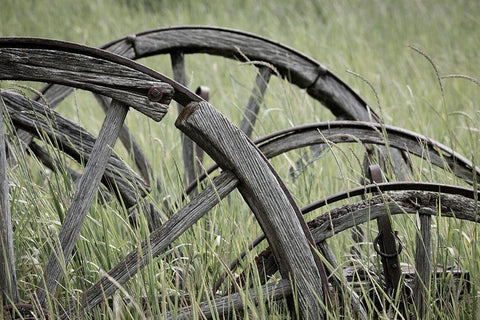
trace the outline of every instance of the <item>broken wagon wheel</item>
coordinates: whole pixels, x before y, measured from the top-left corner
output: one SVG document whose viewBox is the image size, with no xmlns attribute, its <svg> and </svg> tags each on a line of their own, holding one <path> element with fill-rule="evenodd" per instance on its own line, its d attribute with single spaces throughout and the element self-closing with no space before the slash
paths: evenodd
<svg viewBox="0 0 480 320">
<path fill-rule="evenodd" d="M 68 263 L 77 237 L 105 169 L 111 160 L 110 153 L 130 106 L 157 120 L 161 120 L 166 110 L 166 105 L 172 97 L 178 102 L 187 105 L 177 122 L 180 129 L 199 144 L 231 174 L 223 182 L 230 186 L 238 186 L 244 198 L 254 212 L 279 260 L 283 277 L 293 282 L 298 293 L 299 311 L 303 317 L 324 317 L 323 294 L 326 283 L 322 265 L 308 244 L 313 241 L 296 205 L 280 179 L 268 162 L 243 133 L 207 103 L 198 103 L 198 97 L 169 79 L 137 64 L 102 51 L 70 43 L 41 39 L 9 38 L 0 40 L 1 79 L 14 80 L 47 81 L 77 87 L 108 96 L 113 99 L 100 133 L 88 155 L 83 155 L 88 161 L 59 234 L 58 250 L 62 251 L 60 259 Z M 171 232 L 156 249 L 153 242 L 161 234 L 173 226 L 179 228 L 176 214 L 146 240 L 152 247 L 152 255 L 136 257 L 137 250 L 112 270 L 110 278 L 103 278 L 84 293 L 85 309 L 90 309 L 115 290 L 117 285 L 129 280 L 148 259 L 170 245 L 174 239 Z M 57 253 L 53 251 L 45 271 L 46 287 L 38 291 L 38 299 L 42 305 L 49 294 L 54 294 L 60 275 Z M 192 209 L 198 211 L 197 220 L 218 201 L 218 195 L 212 188 L 209 193 L 202 193 L 181 211 L 189 214 Z M 10 114 L 23 113 L 15 111 L 15 106 L 26 107 L 24 98 L 2 91 L 2 99 L 8 102 Z M 52 115 L 61 123 L 67 123 L 51 110 L 38 103 L 33 103 L 29 112 Z M 157 103 L 150 95 L 152 88 L 162 88 L 164 104 Z M 228 144 L 223 140 L 216 140 L 215 130 L 222 130 L 231 140 Z M 126 266 L 128 272 L 118 279 L 114 277 Z M 177 236 L 190 227 L 185 221 L 181 221 L 183 225 Z M 239 159 L 239 154 L 251 160 L 248 164 Z M 68 132 L 61 130 L 55 134 L 60 137 Z M 47 135 L 55 136 L 54 130 L 47 131 Z M 28 127 L 28 120 L 24 120 L 24 127 Z M 65 62 L 59 67 L 58 60 Z M 130 268 L 126 262 L 134 264 Z M 21 115 L 16 121 L 20 123 Z"/>
<path fill-rule="evenodd" d="M 258 67 L 258 73 L 250 96 L 246 105 L 243 118 L 239 126 L 249 137 L 252 132 L 260 106 L 262 102 L 271 76 L 278 75 L 307 92 L 314 99 L 319 101 L 330 110 L 339 119 L 370 121 L 382 121 L 359 95 L 336 76 L 322 65 L 314 60 L 286 46 L 259 36 L 236 30 L 212 27 L 184 27 L 180 26 L 142 32 L 119 39 L 106 44 L 101 48 L 131 59 L 138 59 L 155 55 L 167 54 L 171 56 L 172 67 L 175 80 L 185 86 L 186 76 L 185 55 L 201 53 L 243 61 L 247 61 Z M 122 139 L 128 150 L 133 149 L 135 153 L 134 157 L 143 177 L 149 177 L 152 173 L 148 161 L 136 144 L 134 139 Z M 195 160 L 192 143 L 187 139 L 183 148 L 183 153 L 186 179 L 187 184 L 193 182 L 195 175 Z M 54 107 L 71 92 L 71 89 L 55 85 L 49 85 L 42 91 L 50 106 Z M 397 151 L 391 150 L 396 172 L 400 176 L 402 158 Z"/>
</svg>

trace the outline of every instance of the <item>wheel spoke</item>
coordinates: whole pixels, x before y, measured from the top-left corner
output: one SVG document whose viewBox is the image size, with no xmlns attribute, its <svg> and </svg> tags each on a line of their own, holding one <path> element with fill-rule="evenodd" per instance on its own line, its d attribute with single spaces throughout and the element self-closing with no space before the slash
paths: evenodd
<svg viewBox="0 0 480 320">
<path fill-rule="evenodd" d="M 18 303 L 20 300 L 17 283 L 15 267 L 15 260 L 13 244 L 13 232 L 9 200 L 9 188 L 7 170 L 6 147 L 3 100 L 0 98 L 0 185 L 0 295 L 4 305 L 14 303 Z"/>
<path fill-rule="evenodd" d="M 230 171 L 225 171 L 213 180 L 213 185 L 208 185 L 200 194 L 193 198 L 191 202 L 185 206 L 175 214 L 160 227 L 151 233 L 149 239 L 143 242 L 140 249 L 136 248 L 131 252 L 120 262 L 108 272 L 108 276 L 104 276 L 83 294 L 84 308 L 88 311 L 102 301 L 105 296 L 110 296 L 117 288 L 117 284 L 121 285 L 130 279 L 150 261 L 150 257 L 154 258 L 162 253 L 182 234 L 211 209 L 223 198 L 231 192 L 238 185 L 238 181 Z M 139 256 L 139 252 L 143 253 Z M 111 281 L 112 278 L 115 282 Z"/>
<path fill-rule="evenodd" d="M 432 264 L 431 263 L 431 215 L 421 214 L 419 215 L 420 229 L 416 236 L 415 268 L 416 273 L 413 291 L 413 296 L 415 300 L 415 305 L 420 319 L 423 319 L 427 310 L 428 296 L 430 289 L 430 281 Z M 431 212 L 433 216 L 436 212 Z"/>
<path fill-rule="evenodd" d="M 195 146 L 192 140 L 183 133 L 181 133 L 182 149 L 183 161 L 184 163 L 185 177 L 184 181 L 185 185 L 189 185 L 191 183 L 196 180 L 195 159 Z M 186 86 L 186 78 L 185 61 L 183 52 L 178 51 L 171 54 L 171 61 L 173 73 L 174 80 L 182 85 Z M 179 115 L 183 109 L 183 104 L 177 103 Z"/>
<path fill-rule="evenodd" d="M 58 244 L 54 245 L 54 250 L 51 254 L 44 274 L 46 286 L 44 289 L 39 289 L 38 298 L 41 305 L 45 305 L 46 294 L 54 294 L 60 278 L 61 274 L 62 265 L 67 265 L 70 259 L 75 244 L 86 217 L 92 201 L 96 193 L 116 141 L 119 134 L 128 111 L 128 107 L 122 103 L 113 100 L 111 105 L 107 113 L 98 137 L 92 150 L 92 154 L 85 168 L 85 171 L 80 180 L 70 207 L 67 212 L 58 236 Z"/>
<path fill-rule="evenodd" d="M 269 82 L 272 72 L 271 68 L 264 66 L 259 67 L 257 76 L 255 81 L 255 85 L 253 89 L 247 105 L 245 109 L 243 119 L 242 118 L 239 128 L 249 137 L 251 137 L 255 123 L 256 122 L 261 103 L 263 102 L 265 92 Z"/>
</svg>

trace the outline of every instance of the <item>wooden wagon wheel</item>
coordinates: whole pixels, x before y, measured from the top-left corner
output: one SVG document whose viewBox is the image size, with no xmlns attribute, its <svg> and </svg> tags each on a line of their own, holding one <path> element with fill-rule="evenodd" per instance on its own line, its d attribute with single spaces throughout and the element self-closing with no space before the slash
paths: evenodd
<svg viewBox="0 0 480 320">
<path fill-rule="evenodd" d="M 329 233 L 328 237 L 343 231 L 379 217 L 402 213 L 420 213 L 421 231 L 417 236 L 416 261 L 415 269 L 418 273 L 413 292 L 417 309 L 420 315 L 425 313 L 424 297 L 428 287 L 432 267 L 428 257 L 431 255 L 429 242 L 431 238 L 430 230 L 431 216 L 436 215 L 435 200 L 425 206 L 421 203 L 417 206 L 413 204 L 417 198 L 424 202 L 430 195 L 424 192 L 442 192 L 451 195 L 446 197 L 449 204 L 441 208 L 441 215 L 472 221 L 478 221 L 475 215 L 476 199 L 476 191 L 462 188 L 437 184 L 404 183 L 385 184 L 379 183 L 338 194 L 303 208 L 301 213 L 306 214 L 327 204 L 335 209 L 308 223 L 311 229 L 320 251 L 324 249 L 325 234 Z M 480 172 L 480 168 L 476 167 L 468 160 L 442 144 L 424 136 L 404 129 L 379 124 L 344 121 L 304 125 L 283 130 L 254 141 L 268 158 L 277 156 L 285 152 L 314 144 L 339 143 L 361 143 L 386 144 L 415 156 L 427 159 L 432 164 L 450 172 L 471 185 Z M 410 210 L 404 210 L 406 205 L 401 203 L 392 213 L 389 206 L 394 206 L 394 200 L 388 200 L 385 206 L 378 205 L 374 215 L 368 216 L 368 202 L 364 200 L 362 210 L 356 210 L 360 204 L 335 208 L 335 203 L 343 199 L 378 191 L 400 191 L 412 198 L 408 200 L 402 198 L 403 203 L 411 201 Z M 257 255 L 257 268 L 263 283 L 276 272 L 277 268 L 269 249 Z M 251 250 L 262 241 L 263 235 L 249 245 Z M 232 270 L 240 262 L 236 259 L 231 266 Z M 215 169 L 214 165 L 206 172 L 210 173 Z M 328 260 L 331 253 L 323 252 Z M 223 277 L 215 287 L 219 287 L 223 280 Z M 467 203 L 466 208 L 461 207 L 463 202 Z M 346 209 L 353 214 L 344 214 Z M 350 219 L 347 228 L 343 225 Z M 363 215 L 359 220 L 355 214 Z M 377 196 L 375 206 L 381 197 Z M 432 196 L 438 200 L 440 196 Z M 242 253 L 239 260 L 246 254 Z M 382 196 L 389 198 L 389 194 Z M 341 215 L 343 219 L 336 219 Z M 330 258 L 333 264 L 335 259 Z M 458 203 L 454 204 L 455 199 Z M 416 210 L 412 211 L 413 206 Z"/>
<path fill-rule="evenodd" d="M 110 172 L 105 170 L 116 159 L 109 156 L 130 106 L 157 121 L 161 120 L 166 111 L 166 106 L 172 98 L 185 107 L 177 121 L 177 126 L 191 138 L 202 146 L 228 173 L 215 181 L 232 186 L 237 186 L 265 232 L 277 257 L 283 277 L 292 281 L 298 293 L 298 304 L 301 317 L 324 317 L 323 297 L 326 283 L 321 263 L 310 247 L 313 240 L 295 203 L 279 177 L 268 162 L 243 133 L 210 105 L 180 85 L 156 72 L 123 58 L 100 50 L 58 41 L 26 38 L 1 38 L 0 43 L 0 79 L 5 80 L 23 80 L 48 82 L 77 87 L 110 97 L 112 102 L 99 135 L 91 148 L 80 145 L 80 152 L 74 148 L 69 149 L 61 137 L 69 132 L 63 127 L 56 131 L 34 116 L 44 115 L 48 122 L 53 118 L 56 122 L 51 127 L 64 125 L 69 122 L 41 104 L 8 92 L 1 93 L 7 111 L 15 124 L 34 133 L 32 127 L 60 140 L 60 144 L 75 157 L 88 160 L 84 171 L 59 233 L 57 244 L 45 269 L 45 287 L 38 290 L 38 300 L 42 306 L 49 296 L 55 293 L 61 273 L 60 266 L 69 262 L 75 243 L 101 179 L 112 179 L 114 184 L 122 179 L 115 179 Z M 136 250 L 130 254 L 98 282 L 84 293 L 83 304 L 84 309 L 90 309 L 115 291 L 118 285 L 128 280 L 153 257 L 157 256 L 226 194 L 219 194 L 210 186 L 152 234 L 143 244 L 142 255 Z M 4 301 L 9 304 L 20 303 L 15 278 L 8 275 L 16 273 L 13 266 L 4 267 L 6 261 L 13 261 L 13 248 L 2 264 L 3 281 L 1 285 Z M 4 205 L 2 211 L 2 242 L 5 247 L 12 248 L 12 239 L 7 235 L 12 226 Z M 7 184 L 6 175 L 2 175 L 2 186 Z M 24 107 L 29 112 L 20 112 Z M 80 128 L 73 128 L 77 134 Z M 28 118 L 29 113 L 35 117 Z"/>
<path fill-rule="evenodd" d="M 282 77 L 292 84 L 307 91 L 310 96 L 324 105 L 339 119 L 382 122 L 380 118 L 356 92 L 320 63 L 288 47 L 260 36 L 232 29 L 200 26 L 180 26 L 142 32 L 113 41 L 101 47 L 101 48 L 131 59 L 139 59 L 156 55 L 167 54 L 171 56 L 174 79 L 181 84 L 185 84 L 186 78 L 185 55 L 204 53 L 236 60 L 249 62 L 259 69 L 252 92 L 245 109 L 243 118 L 239 126 L 250 138 L 258 112 L 272 75 Z M 129 150 L 133 150 L 135 160 L 143 177 L 148 178 L 152 173 L 147 159 L 133 137 L 126 128 L 120 137 Z M 183 145 L 183 154 L 187 184 L 195 181 L 195 154 L 192 142 L 188 138 Z M 43 89 L 43 94 L 53 108 L 72 91 L 68 88 L 52 85 Z M 402 177 L 402 155 L 398 152 L 392 149 L 390 154 L 397 176 Z M 184 107 L 179 104 L 179 111 Z"/>
</svg>

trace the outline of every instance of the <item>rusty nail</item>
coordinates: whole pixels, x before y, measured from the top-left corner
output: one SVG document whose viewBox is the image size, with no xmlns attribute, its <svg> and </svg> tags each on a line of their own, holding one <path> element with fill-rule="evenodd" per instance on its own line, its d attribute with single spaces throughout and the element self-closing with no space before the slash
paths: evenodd
<svg viewBox="0 0 480 320">
<path fill-rule="evenodd" d="M 153 86 L 148 91 L 147 95 L 149 100 L 153 102 L 157 102 L 161 100 L 163 96 L 162 88 Z"/>
</svg>

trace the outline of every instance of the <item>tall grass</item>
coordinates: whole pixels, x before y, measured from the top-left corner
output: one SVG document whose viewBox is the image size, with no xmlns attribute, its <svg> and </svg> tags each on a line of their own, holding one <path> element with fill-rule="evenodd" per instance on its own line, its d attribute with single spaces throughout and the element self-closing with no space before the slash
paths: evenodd
<svg viewBox="0 0 480 320">
<path fill-rule="evenodd" d="M 475 35 L 480 26 L 480 4 L 476 1 L 357 1 L 343 0 L 320 3 L 316 1 L 173 1 L 118 1 L 2 0 L 0 14 L 0 36 L 34 36 L 60 39 L 98 46 L 113 39 L 144 30 L 175 25 L 214 25 L 239 29 L 258 34 L 286 44 L 321 62 L 359 92 L 381 115 L 387 123 L 419 132 L 445 144 L 478 164 L 480 151 L 479 111 L 480 91 L 479 37 Z M 158 258 L 119 290 L 109 302 L 94 310 L 93 318 L 120 319 L 141 319 L 177 311 L 183 305 L 193 303 L 193 318 L 201 318 L 197 307 L 201 301 L 213 301 L 213 285 L 229 264 L 261 231 L 252 214 L 239 195 L 235 192 L 178 239 L 168 252 Z M 74 189 L 72 179 L 64 171 L 50 172 L 31 157 L 15 154 L 17 161 L 10 167 L 10 194 L 15 230 L 16 266 L 22 298 L 30 302 L 35 300 L 35 290 L 42 282 L 41 276 Z M 125 208 L 115 201 L 95 201 L 75 249 L 74 259 L 64 270 L 65 275 L 58 294 L 48 307 L 57 314 L 67 297 L 77 297 L 125 255 L 136 248 L 148 235 L 147 222 L 142 220 L 137 229 L 130 226 Z M 435 235 L 433 264 L 458 265 L 471 272 L 472 290 L 458 303 L 451 303 L 450 298 L 456 291 L 433 286 L 428 298 L 430 318 L 465 319 L 478 317 L 477 289 L 480 277 L 478 237 L 476 224 L 439 217 L 432 224 Z M 362 177 L 363 147 L 351 145 L 331 146 L 329 152 L 297 173 L 297 180 L 291 181 L 289 172 L 307 150 L 293 151 L 272 160 L 300 207 L 328 195 L 357 186 Z M 162 190 L 153 190 L 150 198 L 166 219 L 172 212 L 164 210 L 163 199 L 169 195 L 172 203 L 182 207 L 183 178 L 179 135 L 173 124 L 177 115 L 174 108 L 159 125 L 131 111 L 126 120 L 152 162 Z M 187 80 L 190 88 L 207 84 L 211 89 L 211 103 L 235 123 L 239 123 L 254 82 L 255 67 L 204 55 L 187 56 Z M 254 133 L 254 138 L 293 125 L 333 119 L 330 113 L 308 97 L 306 93 L 280 79 L 272 79 Z M 57 109 L 97 134 L 103 114 L 90 96 L 79 90 Z M 241 292 L 245 314 L 234 314 L 234 318 L 282 319 L 289 315 L 284 303 L 269 302 L 267 297 L 255 305 L 248 292 Z M 402 261 L 414 265 L 414 242 L 418 221 L 414 216 L 394 218 L 394 224 L 406 246 Z M 465 185 L 462 181 L 418 158 L 409 179 Z M 341 268 L 352 263 L 351 247 L 355 245 L 347 231 L 329 241 Z M 380 264 L 370 244 L 376 233 L 376 226 L 373 222 L 364 226 L 367 235 L 358 264 L 377 268 Z M 256 256 L 252 253 L 247 255 L 239 271 L 245 270 L 256 291 L 261 291 L 257 271 L 251 268 Z M 169 57 L 152 57 L 139 61 L 171 77 Z M 63 164 L 73 162 L 54 148 L 47 148 Z M 228 292 L 237 275 L 231 273 L 221 291 Z M 134 165 L 119 143 L 115 149 L 129 164 Z M 369 314 L 373 317 L 375 308 L 371 300 L 366 303 Z M 19 89 L 15 83 L 2 82 L 0 87 Z M 333 311 L 328 317 L 342 318 L 341 312 Z M 27 83 L 35 89 L 41 84 Z M 353 312 L 344 306 L 347 315 Z"/>
</svg>

